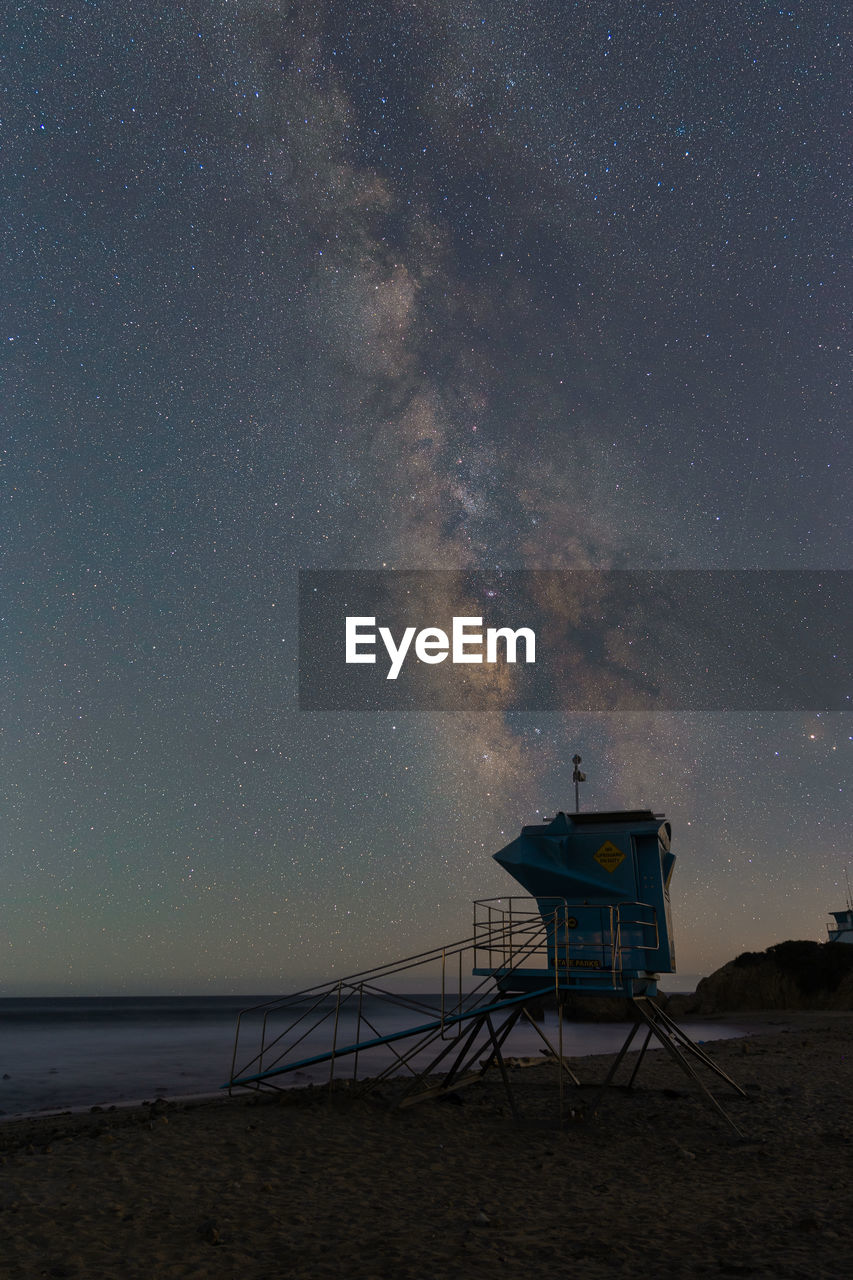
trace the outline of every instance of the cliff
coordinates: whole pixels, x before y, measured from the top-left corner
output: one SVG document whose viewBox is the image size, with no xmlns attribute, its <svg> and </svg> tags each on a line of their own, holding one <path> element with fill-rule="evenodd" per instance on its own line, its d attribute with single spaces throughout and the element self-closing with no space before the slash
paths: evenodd
<svg viewBox="0 0 853 1280">
<path fill-rule="evenodd" d="M 762 952 L 745 952 L 700 982 L 694 996 L 685 998 L 678 1014 L 710 1014 L 764 1010 L 853 1010 L 853 946 L 836 943 L 820 943 L 803 940 L 793 940 L 777 944 Z"/>
</svg>

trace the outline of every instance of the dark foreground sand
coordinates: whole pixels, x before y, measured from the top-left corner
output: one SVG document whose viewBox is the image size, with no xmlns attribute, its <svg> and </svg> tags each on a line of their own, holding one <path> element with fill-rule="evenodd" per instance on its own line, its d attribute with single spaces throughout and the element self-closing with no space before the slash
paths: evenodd
<svg viewBox="0 0 853 1280">
<path fill-rule="evenodd" d="M 425 1280 L 499 1276 L 553 1278 L 728 1276 L 838 1278 L 853 1272 L 853 1014 L 764 1015 L 768 1034 L 705 1046 L 749 1094 L 742 1100 L 715 1079 L 713 1088 L 748 1139 L 739 1143 L 662 1051 L 647 1057 L 633 1092 L 610 1089 L 594 1115 L 588 1112 L 593 1090 L 566 1088 L 564 1128 L 559 1125 L 559 1093 L 553 1065 L 512 1070 L 510 1078 L 524 1118 L 512 1121 L 498 1072 L 449 1100 L 393 1111 L 394 1085 L 365 1096 L 317 1089 L 221 1103 L 169 1104 L 94 1114 L 17 1121 L 0 1125 L 0 1277 L 11 1280 L 39 1277 L 167 1277 Z M 599 1056 L 574 1064 L 585 1081 L 601 1081 L 612 1058 Z M 586 1102 L 586 1114 L 572 1119 L 568 1111 Z"/>
</svg>

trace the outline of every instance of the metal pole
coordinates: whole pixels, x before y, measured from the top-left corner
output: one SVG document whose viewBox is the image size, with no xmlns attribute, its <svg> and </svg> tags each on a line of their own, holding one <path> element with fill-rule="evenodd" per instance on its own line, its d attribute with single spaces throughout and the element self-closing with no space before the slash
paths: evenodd
<svg viewBox="0 0 853 1280">
<path fill-rule="evenodd" d="M 333 1036 L 332 1049 L 330 1057 L 330 1065 L 329 1086 L 330 1092 L 333 1083 L 334 1075 L 337 1038 L 343 979 L 338 983 L 337 992 L 337 998 L 335 1012 Z"/>
<path fill-rule="evenodd" d="M 362 1019 L 363 995 L 364 984 L 362 982 L 359 986 L 358 1016 L 357 1018 L 356 1043 L 360 1043 L 360 1031 Z M 359 1053 L 357 1048 L 354 1055 L 353 1078 L 354 1084 L 357 1080 L 358 1062 Z"/>
<path fill-rule="evenodd" d="M 575 790 L 575 812 L 579 814 L 579 784 L 586 781 L 586 775 L 579 769 L 582 759 L 579 754 L 575 754 L 572 759 L 574 767 L 573 774 L 573 779 Z"/>
</svg>

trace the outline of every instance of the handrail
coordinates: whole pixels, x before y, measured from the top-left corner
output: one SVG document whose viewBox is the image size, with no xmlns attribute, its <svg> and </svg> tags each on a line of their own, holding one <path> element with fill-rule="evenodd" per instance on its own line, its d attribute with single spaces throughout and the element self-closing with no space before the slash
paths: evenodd
<svg viewBox="0 0 853 1280">
<path fill-rule="evenodd" d="M 329 1083 L 333 1084 L 337 1057 L 354 1054 L 353 1078 L 357 1077 L 359 1052 L 386 1045 L 405 1066 L 412 1054 L 398 1055 L 392 1043 L 413 1035 L 457 1039 L 463 1034 L 461 1026 L 522 987 L 542 993 L 577 990 L 584 979 L 577 973 L 580 951 L 594 952 L 599 958 L 594 967 L 599 975 L 587 983 L 587 990 L 602 990 L 601 979 L 606 976 L 611 991 L 622 983 L 624 953 L 656 950 L 659 934 L 655 907 L 644 903 L 573 903 L 563 898 L 537 898 L 515 896 L 475 901 L 473 935 L 454 942 L 249 1006 L 238 1014 L 228 1088 L 244 1083 L 260 1084 L 274 1075 L 322 1061 L 330 1062 Z M 385 979 L 438 965 L 441 979 L 437 1009 L 432 1002 L 386 990 Z M 427 1017 L 410 1030 L 381 1032 L 381 1025 L 374 1026 L 375 1013 L 364 1008 L 365 998 L 407 1010 Z M 237 1066 L 250 1015 L 261 1015 L 260 1049 Z M 339 1036 L 342 1012 L 356 996 L 357 1000 L 356 1040 L 341 1047 Z M 319 1053 L 297 1054 L 298 1048 L 330 1022 L 330 1047 Z M 595 937 L 588 941 L 571 935 L 572 913 L 589 913 L 592 908 L 593 924 L 582 932 Z M 469 991 L 463 991 L 463 958 L 472 953 L 474 975 L 482 979 Z M 272 1017 L 290 1012 L 288 1025 L 272 1034 Z M 458 973 L 454 984 L 450 960 L 458 959 Z M 639 936 L 625 942 L 628 929 L 638 930 Z M 370 1028 L 371 1036 L 362 1040 L 362 1026 Z M 653 929 L 654 943 L 647 941 Z"/>
<path fill-rule="evenodd" d="M 442 1020 L 437 1018 L 431 1022 L 416 1027 L 404 1029 L 360 1043 L 354 1043 L 338 1048 L 334 1046 L 329 1050 L 292 1064 L 276 1067 L 252 1075 L 233 1078 L 222 1087 L 253 1084 L 280 1074 L 307 1066 L 329 1061 L 333 1063 L 336 1058 L 357 1053 L 369 1048 L 387 1045 L 400 1040 L 438 1030 Z M 484 1018 L 491 1013 L 516 1006 L 528 1000 L 548 994 L 549 987 L 530 994 L 526 993 L 495 1000 L 484 1007 L 480 1006 L 450 1017 L 447 1021 L 462 1023 L 478 1018 Z"/>
<path fill-rule="evenodd" d="M 442 994 L 440 1023 L 443 1031 L 446 1024 L 456 1026 L 463 1014 L 467 1016 L 465 1001 L 473 1001 L 474 1012 L 485 998 L 483 991 L 489 980 L 479 982 L 467 995 L 462 990 L 462 955 L 474 947 L 474 939 L 469 938 L 363 971 L 349 977 L 333 980 L 247 1007 L 238 1014 L 230 1076 L 231 1084 L 246 1077 L 246 1073 L 257 1064 L 253 1076 L 274 1074 L 281 1062 L 334 1015 L 335 1025 L 332 1047 L 332 1056 L 341 1056 L 336 1049 L 337 1026 L 341 1010 L 353 996 L 373 995 L 391 1004 L 426 1012 L 429 1006 L 413 998 L 382 990 L 376 986 L 376 980 L 428 965 L 458 954 L 459 960 L 459 986 L 456 1000 L 457 1014 L 450 1015 L 446 1008 L 449 993 L 446 988 Z M 239 1047 L 248 1015 L 263 1013 L 260 1048 L 238 1071 L 237 1062 Z M 519 948 L 519 961 L 524 959 L 531 945 L 537 946 L 544 927 L 541 918 L 530 919 L 521 931 L 524 941 Z M 267 1042 L 267 1028 L 270 1015 L 290 1009 L 298 1016 Z M 503 932 L 503 926 L 497 926 L 484 936 L 489 947 Z M 296 1039 L 286 1040 L 316 1012 L 320 1015 L 304 1027 Z M 335 1006 L 322 1011 L 321 1005 L 333 996 Z M 280 1051 L 269 1062 L 269 1055 L 278 1047 Z M 261 1071 L 266 1057 L 268 1071 Z"/>
</svg>

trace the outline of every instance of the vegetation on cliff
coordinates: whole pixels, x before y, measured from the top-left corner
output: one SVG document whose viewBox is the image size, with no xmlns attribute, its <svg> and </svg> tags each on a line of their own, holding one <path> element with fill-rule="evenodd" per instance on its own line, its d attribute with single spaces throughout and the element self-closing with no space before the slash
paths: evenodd
<svg viewBox="0 0 853 1280">
<path fill-rule="evenodd" d="M 853 1010 L 853 946 L 837 943 L 821 943 L 805 940 L 790 940 L 775 945 L 762 952 L 745 952 L 700 982 L 692 999 L 688 998 L 684 1012 L 698 1014 L 784 1009 Z"/>
</svg>

